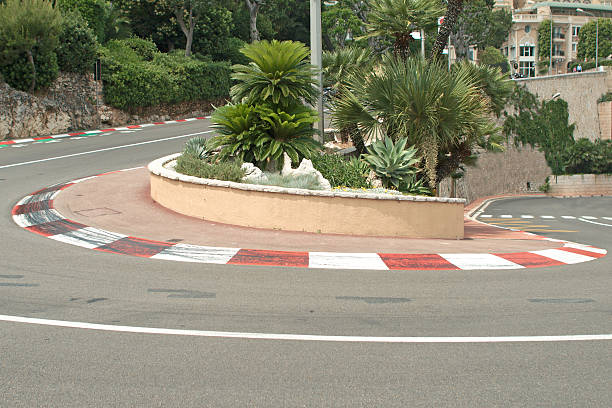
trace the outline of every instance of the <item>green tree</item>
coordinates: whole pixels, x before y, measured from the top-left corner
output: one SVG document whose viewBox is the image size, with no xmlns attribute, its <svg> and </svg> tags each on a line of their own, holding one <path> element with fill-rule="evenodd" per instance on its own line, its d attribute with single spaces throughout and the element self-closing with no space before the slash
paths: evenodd
<svg viewBox="0 0 612 408">
<path fill-rule="evenodd" d="M 91 71 L 97 56 L 97 50 L 98 44 L 94 32 L 90 29 L 80 13 L 72 11 L 66 11 L 64 14 L 64 20 L 59 38 L 59 45 L 56 51 L 58 63 L 60 70 L 66 72 L 85 73 Z"/>
<path fill-rule="evenodd" d="M 51 1 L 41 0 L 8 0 L 0 6 L 0 45 L 0 64 L 6 66 L 20 63 L 20 56 L 25 54 L 31 75 L 29 87 L 29 92 L 33 92 L 37 86 L 37 69 L 36 56 L 48 55 L 47 61 L 54 65 L 55 74 L 57 74 L 57 65 L 55 51 L 58 45 L 62 24 L 62 17 L 60 11 L 56 9 Z"/>
<path fill-rule="evenodd" d="M 438 17 L 444 13 L 444 7 L 440 4 L 438 0 L 371 0 L 367 25 L 368 36 L 390 36 L 394 38 L 393 48 L 395 54 L 405 59 L 408 55 L 410 44 L 414 40 L 410 34 L 414 31 L 420 29 L 429 30 L 436 27 Z"/>
<path fill-rule="evenodd" d="M 202 13 L 208 8 L 216 6 L 216 0 L 160 0 L 161 3 L 172 10 L 177 23 L 185 37 L 185 56 L 189 57 L 192 53 L 192 46 L 195 26 Z"/>
<path fill-rule="evenodd" d="M 591 21 L 581 27 L 579 34 L 579 39 L 577 53 L 579 59 L 595 60 L 596 38 L 596 21 Z M 600 61 L 612 53 L 612 21 L 606 17 L 598 19 L 599 24 L 598 43 L 598 55 Z"/>
<path fill-rule="evenodd" d="M 339 48 L 343 48 L 346 44 L 348 39 L 352 37 L 351 43 L 359 42 L 362 45 L 368 45 L 354 38 L 361 36 L 366 32 L 365 23 L 354 10 L 354 0 L 342 0 L 334 5 L 324 7 L 322 14 L 322 28 L 325 47 L 330 51 Z"/>
<path fill-rule="evenodd" d="M 540 24 L 538 28 L 538 57 L 540 61 L 549 60 L 551 48 L 550 49 L 551 35 L 551 20 L 543 20 Z"/>
<path fill-rule="evenodd" d="M 507 58 L 503 55 L 499 49 L 489 46 L 479 53 L 479 63 L 486 65 L 499 65 L 507 63 Z"/>
<path fill-rule="evenodd" d="M 464 0 L 447 0 L 447 7 L 445 15 L 432 49 L 430 56 L 430 60 L 439 60 L 441 57 L 443 49 L 446 47 L 449 37 L 457 23 L 464 6 Z"/>
<path fill-rule="evenodd" d="M 465 4 L 464 10 L 459 16 L 457 23 L 453 30 L 451 37 L 451 41 L 456 51 L 457 57 L 461 59 L 467 56 L 468 46 L 475 45 L 478 49 L 483 50 L 489 46 L 496 48 L 500 48 L 503 42 L 507 39 L 512 23 L 512 14 L 508 11 L 504 9 L 493 9 L 494 3 L 489 0 L 473 0 Z"/>
<path fill-rule="evenodd" d="M 350 78 L 346 87 L 342 88 L 340 97 L 334 101 L 333 109 L 334 113 L 333 122 L 337 127 L 351 127 L 362 134 L 363 139 L 388 136 L 395 140 L 406 137 L 409 145 L 417 145 L 420 156 L 424 157 L 424 165 L 429 186 L 433 188 L 449 171 L 447 167 L 439 167 L 439 158 L 458 150 L 471 152 L 477 145 L 485 147 L 490 144 L 490 138 L 496 134 L 494 126 L 489 118 L 490 108 L 489 101 L 476 83 L 472 73 L 462 66 L 451 72 L 442 64 L 411 57 L 404 61 L 395 57 L 385 56 L 381 65 L 364 79 L 364 75 L 355 75 Z"/>
<path fill-rule="evenodd" d="M 61 10 L 66 11 L 76 11 L 80 13 L 87 22 L 88 26 L 93 30 L 96 37 L 100 43 L 105 43 L 105 19 L 106 9 L 109 4 L 103 0 L 61 0 L 57 2 Z"/>
</svg>

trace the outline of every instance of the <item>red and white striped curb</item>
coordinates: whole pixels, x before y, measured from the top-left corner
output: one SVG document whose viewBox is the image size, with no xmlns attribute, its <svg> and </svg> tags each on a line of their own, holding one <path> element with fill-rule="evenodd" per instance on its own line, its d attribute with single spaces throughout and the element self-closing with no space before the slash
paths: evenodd
<svg viewBox="0 0 612 408">
<path fill-rule="evenodd" d="M 593 260 L 605 256 L 608 251 L 597 247 L 543 237 L 541 239 L 562 243 L 560 248 L 512 253 L 442 253 L 420 254 L 376 253 L 301 252 L 201 246 L 149 240 L 94 228 L 65 218 L 53 206 L 53 201 L 61 191 L 73 185 L 93 178 L 134 169 L 126 169 L 84 178 L 56 185 L 37 191 L 19 201 L 12 210 L 13 220 L 20 226 L 30 231 L 58 241 L 104 252 L 175 261 L 219 264 L 275 266 L 334 269 L 393 270 L 482 270 L 517 269 L 574 264 Z"/>
<path fill-rule="evenodd" d="M 38 137 L 32 138 L 16 139 L 0 141 L 0 145 L 10 145 L 21 144 L 44 140 L 58 139 L 86 135 L 91 135 L 103 133 L 107 133 L 117 131 L 127 131 L 137 129 L 145 128 L 153 126 L 171 124 L 201 120 L 210 118 L 210 116 L 202 116 L 204 117 L 199 117 L 166 121 L 158 122 L 114 128 L 110 128 L 94 130 L 60 134 L 49 136 Z"/>
</svg>

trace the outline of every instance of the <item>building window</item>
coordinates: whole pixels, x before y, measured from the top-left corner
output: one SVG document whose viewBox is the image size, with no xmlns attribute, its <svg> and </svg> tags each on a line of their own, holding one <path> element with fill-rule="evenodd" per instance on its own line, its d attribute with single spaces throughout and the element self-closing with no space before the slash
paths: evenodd
<svg viewBox="0 0 612 408">
<path fill-rule="evenodd" d="M 519 67 L 521 76 L 526 77 L 535 77 L 535 62 L 533 61 L 520 61 L 520 63 Z"/>
<path fill-rule="evenodd" d="M 572 43 L 572 52 L 576 52 L 577 50 L 577 43 Z"/>
<path fill-rule="evenodd" d="M 530 31 L 530 26 L 528 25 L 526 25 L 524 31 L 526 32 L 524 33 L 529 33 Z"/>
<path fill-rule="evenodd" d="M 564 56 L 564 53 L 563 46 L 559 44 L 553 44 L 553 48 L 552 50 L 553 56 Z"/>
<path fill-rule="evenodd" d="M 535 56 L 534 46 L 520 46 L 520 56 L 526 56 L 530 57 Z"/>
<path fill-rule="evenodd" d="M 561 27 L 554 27 L 553 25 L 553 38 L 556 39 L 563 39 L 565 38 Z"/>
<path fill-rule="evenodd" d="M 514 59 L 516 58 L 516 50 L 514 46 L 513 45 L 510 49 L 511 58 Z"/>
<path fill-rule="evenodd" d="M 572 36 L 578 36 L 579 34 L 580 28 L 582 27 L 578 26 L 573 26 L 572 29 Z"/>
</svg>

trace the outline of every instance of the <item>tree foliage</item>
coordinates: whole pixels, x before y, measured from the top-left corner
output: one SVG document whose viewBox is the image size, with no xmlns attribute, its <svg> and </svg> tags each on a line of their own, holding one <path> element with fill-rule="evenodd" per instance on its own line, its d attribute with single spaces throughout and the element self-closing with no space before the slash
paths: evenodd
<svg viewBox="0 0 612 408">
<path fill-rule="evenodd" d="M 543 20 L 540 24 L 538 28 L 538 56 L 540 60 L 549 60 L 550 56 L 551 48 L 551 20 Z"/>
<path fill-rule="evenodd" d="M 79 73 L 83 74 L 91 71 L 97 56 L 97 50 L 98 44 L 94 32 L 90 29 L 80 13 L 71 11 L 64 12 L 64 21 L 61 32 L 59 36 L 59 45 L 56 51 L 59 68 L 61 71 Z"/>
<path fill-rule="evenodd" d="M 579 59 L 595 60 L 596 40 L 596 21 L 591 21 L 581 27 L 579 34 L 579 39 L 577 53 Z M 598 42 L 598 59 L 601 60 L 612 54 L 612 22 L 610 19 L 598 18 L 599 25 Z"/>
</svg>

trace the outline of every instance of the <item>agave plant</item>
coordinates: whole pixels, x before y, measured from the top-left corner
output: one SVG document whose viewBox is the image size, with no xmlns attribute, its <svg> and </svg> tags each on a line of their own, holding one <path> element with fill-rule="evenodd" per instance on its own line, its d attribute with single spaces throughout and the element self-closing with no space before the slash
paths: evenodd
<svg viewBox="0 0 612 408">
<path fill-rule="evenodd" d="M 191 155 L 200 159 L 205 160 L 211 157 L 212 153 L 212 150 L 209 145 L 208 139 L 201 136 L 197 136 L 187 141 L 184 150 L 182 154 Z"/>
<path fill-rule="evenodd" d="M 395 143 L 386 135 L 383 140 L 377 140 L 367 147 L 368 153 L 363 155 L 363 159 L 367 162 L 375 173 L 381 180 L 385 188 L 389 188 L 392 186 L 398 189 L 405 180 L 414 175 L 419 171 L 414 165 L 421 159 L 415 157 L 417 149 L 413 146 L 405 150 L 407 138 L 401 138 Z"/>
<path fill-rule="evenodd" d="M 230 94 L 234 102 L 243 102 L 249 104 L 260 104 L 267 103 L 284 108 L 298 104 L 303 100 L 311 105 L 315 103 L 318 93 L 315 83 L 315 67 L 310 64 L 307 59 L 310 53 L 308 48 L 302 43 L 290 41 L 270 41 L 265 40 L 246 45 L 241 49 L 242 53 L 252 61 L 247 65 L 234 65 L 232 79 L 239 82 L 231 88 Z"/>
</svg>

